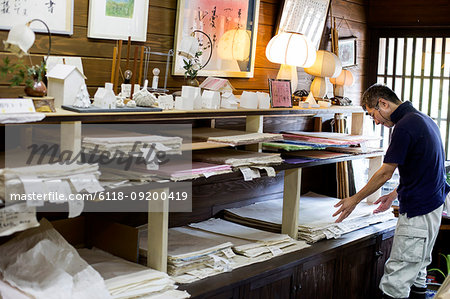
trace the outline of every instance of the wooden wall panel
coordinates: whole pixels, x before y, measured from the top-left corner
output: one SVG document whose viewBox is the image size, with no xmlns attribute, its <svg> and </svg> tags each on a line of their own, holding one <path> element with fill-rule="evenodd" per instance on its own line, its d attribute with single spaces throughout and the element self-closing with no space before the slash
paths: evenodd
<svg viewBox="0 0 450 299">
<path fill-rule="evenodd" d="M 384 0 L 369 0 L 368 24 L 372 27 L 409 27 L 438 26 L 450 26 L 450 2 L 446 0 L 427 1 L 417 0 L 398 0 L 394 1 Z"/>
<path fill-rule="evenodd" d="M 336 23 L 339 33 L 339 37 L 349 37 L 353 36 L 357 38 L 357 65 L 348 68 L 354 74 L 354 85 L 345 88 L 345 96 L 351 99 L 354 105 L 359 105 L 361 96 L 366 87 L 365 79 L 366 75 L 368 58 L 368 51 L 367 42 L 368 38 L 367 27 L 367 18 L 368 2 L 365 0 L 336 0 L 332 2 L 332 7 L 331 12 L 336 19 Z M 331 25 L 330 18 L 328 18 L 322 39 L 321 47 L 322 49 L 331 50 L 331 44 L 330 37 Z M 328 96 L 333 97 L 331 82 L 328 85 Z"/>
<path fill-rule="evenodd" d="M 108 40 L 87 38 L 88 10 L 89 0 L 74 1 L 74 32 L 72 36 L 52 35 L 52 55 L 82 56 L 89 93 L 93 95 L 98 87 L 109 81 L 112 62 L 112 51 L 116 41 Z M 278 14 L 282 8 L 283 0 L 262 0 L 260 4 L 260 10 L 255 60 L 254 78 L 245 79 L 241 78 L 230 78 L 238 93 L 244 90 L 257 91 L 268 91 L 268 79 L 276 77 L 280 65 L 269 62 L 265 55 L 265 47 L 276 31 Z M 355 35 L 358 39 L 358 66 L 352 68 L 357 82 L 351 87 L 347 88 L 346 93 L 353 100 L 355 104 L 359 103 L 359 98 L 364 88 L 363 82 L 367 56 L 366 37 L 366 16 L 367 0 L 334 0 L 332 10 L 337 19 L 337 24 L 341 23 L 340 30 L 341 37 Z M 150 46 L 152 51 L 166 52 L 173 48 L 177 0 L 150 0 L 147 39 L 147 43 L 138 42 L 134 45 L 143 45 Z M 35 65 L 47 51 L 48 40 L 46 34 L 37 34 L 35 44 L 31 50 L 31 59 Z M 15 97 L 24 93 L 21 87 L 9 88 L 8 78 L 0 78 L 0 97 Z M 185 79 L 181 76 L 168 76 L 168 87 L 170 91 L 179 90 Z M 306 74 L 299 68 L 300 87 L 308 89 L 313 77 Z M 150 65 L 150 69 L 158 66 L 164 74 L 164 57 L 152 55 Z M 328 18 L 322 44 L 324 49 L 329 49 L 329 31 L 330 23 Z M 0 40 L 5 40 L 8 32 L 3 30 L 0 33 Z M 0 59 L 11 55 L 0 50 Z M 127 55 L 123 50 L 122 58 Z M 347 23 L 342 21 L 345 16 Z M 333 95 L 330 88 L 329 96 Z M 122 67 L 123 69 L 125 65 L 124 59 Z"/>
<path fill-rule="evenodd" d="M 74 32 L 72 36 L 58 35 L 52 35 L 52 55 L 77 56 L 82 56 L 89 93 L 92 97 L 97 88 L 109 80 L 112 61 L 112 54 L 115 41 L 109 40 L 87 38 L 88 12 L 89 0 L 76 0 L 74 4 Z M 282 0 L 262 0 L 260 4 L 260 11 L 257 40 L 254 78 L 244 79 L 238 78 L 230 80 L 239 93 L 245 90 L 253 90 L 268 91 L 268 78 L 275 78 L 279 66 L 268 61 L 265 56 L 265 47 L 273 34 Z M 138 42 L 132 44 L 150 46 L 152 51 L 166 52 L 174 47 L 175 24 L 177 4 L 177 0 L 150 0 L 147 39 L 146 43 Z M 37 34 L 35 43 L 31 50 L 33 64 L 37 64 L 47 52 L 48 38 L 45 34 Z M 9 88 L 8 78 L 0 78 L 0 97 L 16 97 L 23 94 L 23 88 L 19 87 Z M 183 76 L 168 76 L 168 87 L 170 91 L 178 91 L 184 82 Z M 157 67 L 161 69 L 161 75 L 165 70 L 164 57 L 153 55 L 150 62 L 150 69 Z M 0 40 L 6 40 L 8 31 L 0 30 Z M 0 59 L 11 55 L 1 50 Z M 122 58 L 126 57 L 126 51 L 122 51 Z M 160 78 L 160 85 L 164 80 Z M 122 68 L 125 66 L 124 58 Z M 29 63 L 28 58 L 24 62 Z"/>
</svg>

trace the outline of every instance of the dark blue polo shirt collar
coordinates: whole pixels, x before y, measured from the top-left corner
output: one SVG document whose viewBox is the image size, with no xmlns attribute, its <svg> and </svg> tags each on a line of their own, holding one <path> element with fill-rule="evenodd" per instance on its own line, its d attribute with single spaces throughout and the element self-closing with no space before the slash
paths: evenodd
<svg viewBox="0 0 450 299">
<path fill-rule="evenodd" d="M 407 113 L 417 111 L 412 105 L 413 104 L 409 101 L 406 101 L 397 107 L 397 108 L 390 116 L 391 121 L 395 124 Z"/>
</svg>

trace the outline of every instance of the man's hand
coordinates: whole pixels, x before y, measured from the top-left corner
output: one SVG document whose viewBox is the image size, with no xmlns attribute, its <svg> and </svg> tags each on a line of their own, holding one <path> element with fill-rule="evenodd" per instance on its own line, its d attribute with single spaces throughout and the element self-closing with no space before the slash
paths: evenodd
<svg viewBox="0 0 450 299">
<path fill-rule="evenodd" d="M 397 198 L 397 193 L 395 189 L 394 191 L 381 197 L 374 202 L 374 204 L 378 204 L 381 203 L 374 211 L 374 213 L 378 213 L 383 212 L 387 210 L 391 207 L 393 201 Z"/>
<path fill-rule="evenodd" d="M 338 202 L 334 207 L 340 207 L 337 212 L 336 212 L 332 215 L 333 217 L 339 215 L 338 219 L 335 221 L 336 223 L 341 222 L 351 214 L 351 213 L 359 202 L 354 196 L 346 198 L 345 198 Z"/>
</svg>

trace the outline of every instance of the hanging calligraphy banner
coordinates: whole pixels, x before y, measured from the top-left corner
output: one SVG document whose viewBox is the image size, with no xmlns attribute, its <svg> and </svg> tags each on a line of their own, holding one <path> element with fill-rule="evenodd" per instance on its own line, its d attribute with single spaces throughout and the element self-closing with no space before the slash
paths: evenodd
<svg viewBox="0 0 450 299">
<path fill-rule="evenodd" d="M 40 19 L 47 24 L 52 34 L 64 34 L 73 35 L 73 0 L 2 0 L 0 3 L 0 30 L 9 30 L 14 26 L 20 24 L 24 24 L 33 19 Z M 33 31 L 48 33 L 45 26 L 39 22 L 33 22 L 30 26 Z"/>
</svg>

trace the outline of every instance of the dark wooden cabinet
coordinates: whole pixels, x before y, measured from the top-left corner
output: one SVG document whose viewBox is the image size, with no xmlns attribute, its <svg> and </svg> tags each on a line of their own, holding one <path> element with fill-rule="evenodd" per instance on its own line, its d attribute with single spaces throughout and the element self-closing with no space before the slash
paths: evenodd
<svg viewBox="0 0 450 299">
<path fill-rule="evenodd" d="M 294 269 L 288 269 L 283 271 L 269 275 L 265 277 L 251 282 L 243 287 L 244 291 L 244 298 L 278 299 L 291 298 L 292 294 L 295 290 L 294 277 Z"/>
<path fill-rule="evenodd" d="M 340 259 L 339 282 L 336 290 L 339 294 L 339 298 L 355 299 L 366 298 L 370 298 L 375 286 L 373 284 L 372 274 L 376 265 L 375 261 L 376 249 L 376 244 L 374 239 L 369 240 L 350 247 L 341 249 L 341 253 L 342 255 Z"/>
<path fill-rule="evenodd" d="M 336 254 L 332 253 L 322 256 L 313 258 L 313 259 L 304 263 L 297 267 L 297 275 L 294 287 L 295 292 L 293 298 L 298 299 L 308 299 L 329 298 L 333 298 L 335 279 L 335 272 L 337 261 Z"/>
<path fill-rule="evenodd" d="M 378 287 L 379 282 L 383 273 L 384 263 L 389 256 L 392 243 L 395 221 L 386 222 L 350 233 L 338 239 L 327 240 L 319 242 L 306 249 L 281 256 L 265 262 L 252 265 L 186 285 L 182 285 L 181 289 L 187 289 L 194 298 L 265 299 L 344 299 L 379 298 L 380 293 Z"/>
</svg>

